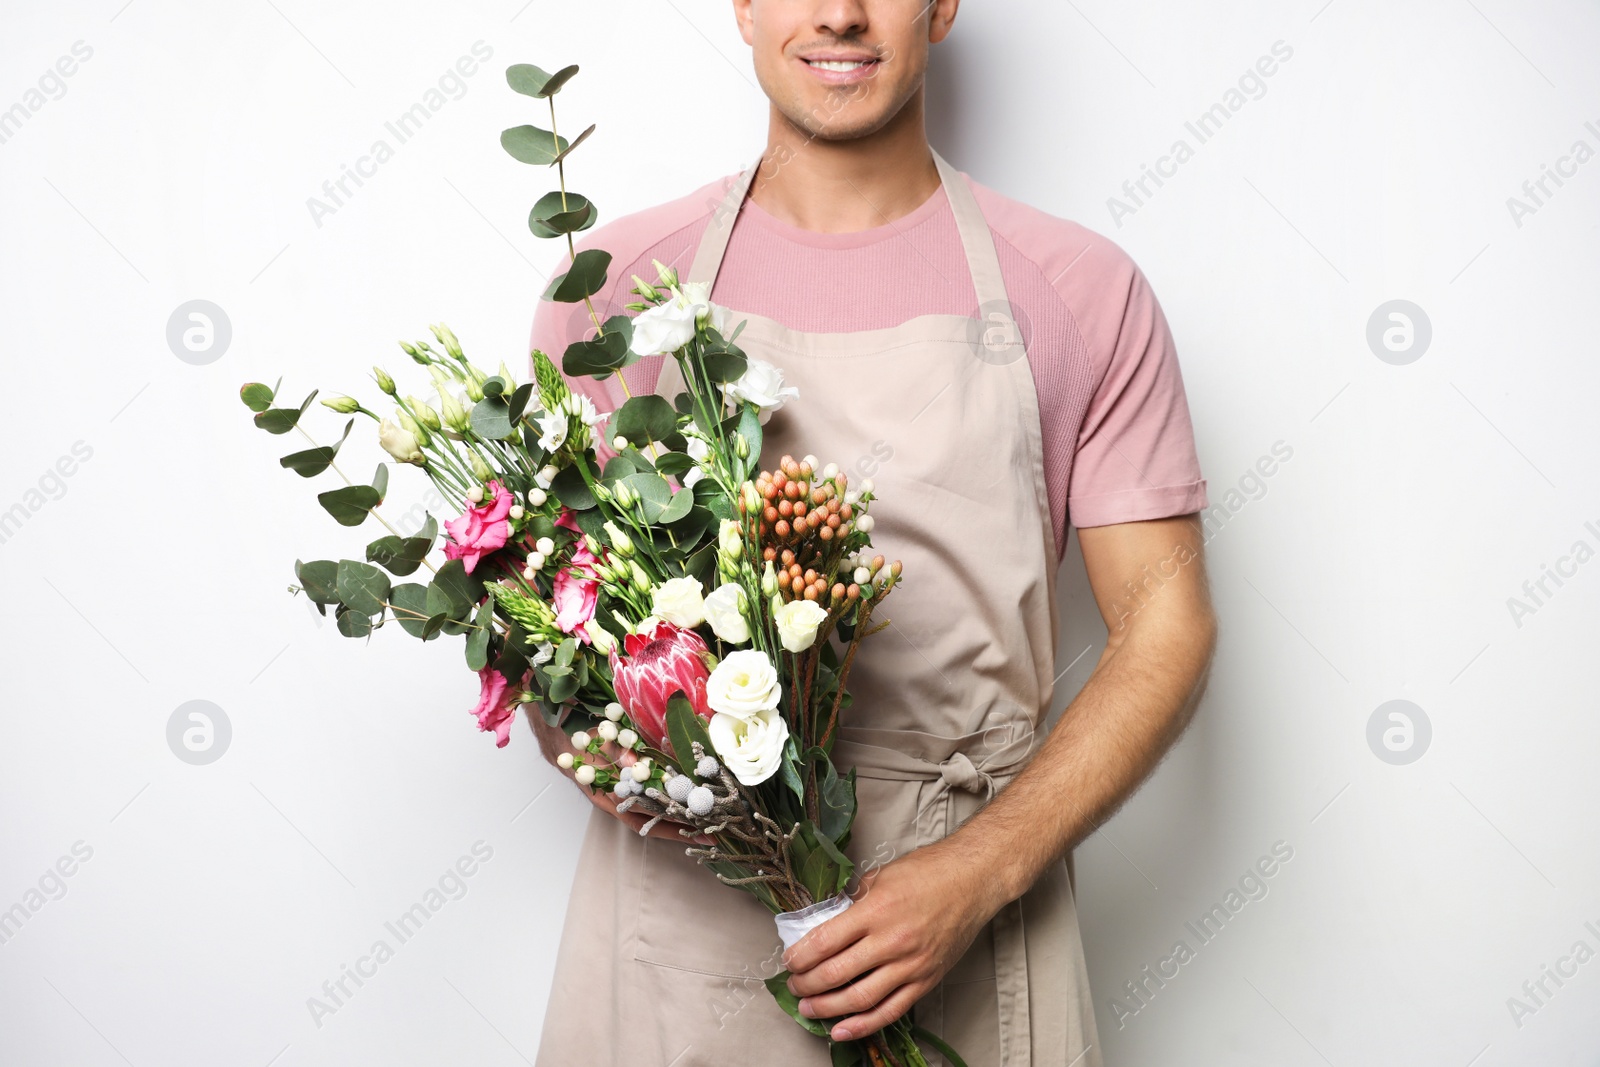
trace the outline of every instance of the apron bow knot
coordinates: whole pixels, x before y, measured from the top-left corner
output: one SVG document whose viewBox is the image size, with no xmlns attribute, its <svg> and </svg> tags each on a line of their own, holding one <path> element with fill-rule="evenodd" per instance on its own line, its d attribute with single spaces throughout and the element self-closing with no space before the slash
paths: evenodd
<svg viewBox="0 0 1600 1067">
<path fill-rule="evenodd" d="M 981 792 L 986 799 L 992 799 L 995 791 L 995 783 L 992 775 L 978 768 L 966 753 L 958 750 L 938 764 L 941 779 L 947 786 L 976 794 Z"/>
</svg>

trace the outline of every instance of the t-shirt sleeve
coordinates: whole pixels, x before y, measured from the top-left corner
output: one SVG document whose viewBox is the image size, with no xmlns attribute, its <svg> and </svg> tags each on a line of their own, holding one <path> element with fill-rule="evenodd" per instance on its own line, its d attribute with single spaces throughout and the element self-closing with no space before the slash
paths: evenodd
<svg viewBox="0 0 1600 1067">
<path fill-rule="evenodd" d="M 1092 272 L 1094 294 L 1076 294 L 1092 306 L 1075 309 L 1090 352 L 1104 369 L 1082 422 L 1069 481 L 1067 505 L 1069 523 L 1081 528 L 1177 516 L 1204 510 L 1208 503 L 1175 345 L 1161 306 L 1141 270 L 1112 244 L 1100 249 L 1105 269 Z"/>
</svg>

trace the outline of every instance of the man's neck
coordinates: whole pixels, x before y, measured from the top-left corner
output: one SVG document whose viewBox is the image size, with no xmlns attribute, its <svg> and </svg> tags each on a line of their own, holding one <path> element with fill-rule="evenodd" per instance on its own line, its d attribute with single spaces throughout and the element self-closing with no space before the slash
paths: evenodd
<svg viewBox="0 0 1600 1067">
<path fill-rule="evenodd" d="M 856 232 L 888 224 L 922 206 L 937 190 L 941 182 L 924 129 L 920 91 L 887 126 L 868 136 L 849 140 L 826 140 L 809 136 L 774 108 L 769 129 L 769 143 L 748 196 L 770 215 L 799 228 L 826 233 Z"/>
</svg>

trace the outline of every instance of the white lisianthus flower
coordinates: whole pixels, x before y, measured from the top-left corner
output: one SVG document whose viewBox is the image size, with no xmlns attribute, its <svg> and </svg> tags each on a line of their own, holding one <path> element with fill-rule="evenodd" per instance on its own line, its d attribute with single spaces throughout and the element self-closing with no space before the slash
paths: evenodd
<svg viewBox="0 0 1600 1067">
<path fill-rule="evenodd" d="M 766 709 L 744 718 L 722 713 L 714 714 L 707 727 L 712 744 L 723 765 L 744 785 L 755 786 L 767 780 L 779 769 L 789 733 L 786 721 L 775 709 Z"/>
<path fill-rule="evenodd" d="M 697 463 L 704 463 L 711 455 L 710 445 L 704 440 L 698 437 L 687 437 L 686 441 L 685 452 L 689 457 Z"/>
<path fill-rule="evenodd" d="M 737 718 L 749 718 L 761 712 L 776 710 L 781 699 L 782 687 L 776 669 L 765 652 L 753 649 L 733 651 L 719 663 L 707 680 L 707 705 L 715 712 Z"/>
<path fill-rule="evenodd" d="M 541 431 L 539 445 L 542 450 L 553 453 L 565 443 L 569 428 L 569 417 L 563 412 L 540 414 L 534 418 Z"/>
<path fill-rule="evenodd" d="M 751 358 L 743 375 L 737 380 L 722 387 L 729 403 L 749 402 L 759 409 L 759 420 L 763 425 L 768 421 L 772 412 L 790 400 L 799 397 L 797 388 L 784 386 L 782 371 L 771 363 L 759 359 Z"/>
<path fill-rule="evenodd" d="M 638 356 L 672 355 L 696 337 L 698 314 L 697 308 L 680 295 L 640 313 L 634 318 L 631 347 Z"/>
<path fill-rule="evenodd" d="M 652 614 L 685 629 L 696 627 L 705 621 L 703 593 L 703 588 L 699 580 L 689 577 L 668 579 L 654 590 L 652 602 Z"/>
<path fill-rule="evenodd" d="M 380 423 L 378 434 L 379 442 L 382 448 L 397 461 L 419 465 L 423 465 L 423 456 L 415 436 L 403 427 L 387 419 L 383 419 Z"/>
<path fill-rule="evenodd" d="M 704 477 L 705 473 L 702 467 L 696 466 L 687 472 L 684 477 L 682 484 L 684 488 L 690 489 Z"/>
<path fill-rule="evenodd" d="M 718 638 L 731 644 L 742 644 L 748 641 L 751 635 L 748 623 L 744 615 L 747 599 L 740 586 L 730 582 L 720 586 L 704 599 L 704 617 Z"/>
<path fill-rule="evenodd" d="M 813 600 L 797 599 L 785 604 L 773 614 L 783 648 L 791 652 L 800 652 L 806 650 L 814 643 L 818 627 L 828 612 Z"/>
</svg>

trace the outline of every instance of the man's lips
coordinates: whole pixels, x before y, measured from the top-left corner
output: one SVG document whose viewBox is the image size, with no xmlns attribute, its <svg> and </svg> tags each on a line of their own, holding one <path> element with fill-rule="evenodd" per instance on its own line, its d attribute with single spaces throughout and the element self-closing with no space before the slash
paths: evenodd
<svg viewBox="0 0 1600 1067">
<path fill-rule="evenodd" d="M 828 84 L 847 84 L 859 81 L 871 76 L 880 62 L 876 56 L 844 53 L 829 53 L 825 52 L 799 57 L 801 62 L 820 80 Z"/>
</svg>

